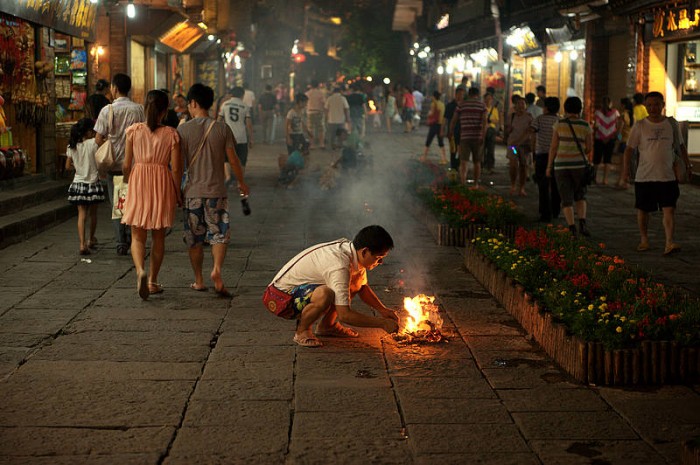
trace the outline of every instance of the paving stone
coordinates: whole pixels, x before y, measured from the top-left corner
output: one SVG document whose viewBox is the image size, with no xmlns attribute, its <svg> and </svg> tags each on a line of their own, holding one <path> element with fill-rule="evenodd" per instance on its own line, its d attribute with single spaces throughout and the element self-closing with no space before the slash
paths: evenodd
<svg viewBox="0 0 700 465">
<path fill-rule="evenodd" d="M 207 380 L 236 380 L 240 382 L 255 384 L 274 384 L 291 382 L 294 376 L 292 364 L 281 362 L 250 362 L 238 360 L 229 362 L 209 362 L 206 366 L 201 378 Z"/>
<path fill-rule="evenodd" d="M 512 413 L 513 418 L 525 437 L 529 440 L 542 439 L 597 440 L 616 440 L 639 439 L 638 435 L 613 411 L 595 411 L 591 412 L 520 412 Z"/>
<path fill-rule="evenodd" d="M 497 396 L 476 369 L 471 377 L 459 378 L 437 377 L 422 378 L 398 377 L 394 380 L 398 396 L 403 407 L 431 399 L 473 399 L 477 398 L 492 399 Z"/>
<path fill-rule="evenodd" d="M 527 453 L 529 449 L 516 426 L 511 424 L 492 424 L 487 427 L 476 424 L 413 424 L 407 426 L 409 440 L 413 449 L 417 455 L 438 454 L 448 451 L 453 454 L 466 453 L 504 453 L 508 452 Z"/>
<path fill-rule="evenodd" d="M 163 461 L 163 465 L 190 465 L 195 464 L 218 465 L 239 465 L 262 464 L 283 464 L 285 461 L 285 454 L 281 452 L 275 453 L 256 453 L 247 449 L 242 451 L 239 450 L 236 445 L 232 445 L 233 451 L 229 453 L 207 454 L 186 454 L 170 455 Z M 240 453 L 240 455 L 232 455 L 232 454 Z"/>
<path fill-rule="evenodd" d="M 63 379 L 60 384 L 40 383 L 29 384 L 15 377 L 0 385 L 0 396 L 3 400 L 3 408 L 0 412 L 0 426 L 39 426 L 123 428 L 133 426 L 153 426 L 168 425 L 175 426 L 179 423 L 182 410 L 192 390 L 193 381 L 141 381 L 137 380 L 119 381 L 99 381 L 88 378 L 81 378 L 78 373 L 73 380 Z"/>
<path fill-rule="evenodd" d="M 51 286 L 47 286 L 39 290 L 16 305 L 17 308 L 35 308 L 48 307 L 59 308 L 82 309 L 99 297 L 104 291 L 100 289 L 96 290 L 92 289 L 71 289 L 70 293 L 66 293 L 64 288 Z"/>
<path fill-rule="evenodd" d="M 409 376 L 416 377 L 465 377 L 474 373 L 475 365 L 473 359 L 443 358 L 431 358 L 427 359 L 420 356 L 412 357 L 411 356 L 393 358 L 388 362 L 389 368 L 389 374 L 393 377 Z"/>
<path fill-rule="evenodd" d="M 401 407 L 406 424 L 478 424 L 487 425 L 493 423 L 501 423 L 512 424 L 513 422 L 508 411 L 498 399 L 442 399 L 430 398 L 422 401 L 417 399 L 413 402 L 402 402 Z"/>
<path fill-rule="evenodd" d="M 112 465 L 116 464 L 123 465 L 154 465 L 158 463 L 160 456 L 157 452 L 148 454 L 117 454 L 95 455 L 86 454 L 80 455 L 47 456 L 43 457 L 30 456 L 8 457 L 0 457 L 0 465 Z"/>
<path fill-rule="evenodd" d="M 0 318 L 0 332 L 4 333 L 27 334 L 55 334 L 59 331 L 70 321 L 70 317 L 58 319 L 32 318 L 8 318 L 4 316 Z"/>
<path fill-rule="evenodd" d="M 39 383 L 45 379 L 50 379 L 56 382 L 75 379 L 78 377 L 89 382 L 95 380 L 113 381 L 138 380 L 150 380 L 154 381 L 169 380 L 195 380 L 201 375 L 202 363 L 172 363 L 150 362 L 123 362 L 101 361 L 49 361 L 32 358 L 24 364 L 14 378 L 13 382 Z"/>
<path fill-rule="evenodd" d="M 46 333 L 33 334 L 21 333 L 0 333 L 0 347 L 27 348 L 35 347 L 50 338 L 53 335 Z"/>
<path fill-rule="evenodd" d="M 6 311 L 10 309 L 16 305 L 21 302 L 34 292 L 33 290 L 27 287 L 3 287 L 2 290 L 3 297 L 0 301 L 0 315 L 4 315 Z"/>
<path fill-rule="evenodd" d="M 31 348 L 21 347 L 4 347 L 0 346 L 0 363 L 5 363 L 9 365 L 16 366 L 30 354 L 35 350 Z"/>
<path fill-rule="evenodd" d="M 349 410 L 358 411 L 396 411 L 396 405 L 393 392 L 390 388 L 385 386 L 383 381 L 371 379 L 355 379 L 338 381 L 317 380 L 313 381 L 299 380 L 295 383 L 295 403 L 294 407 L 296 412 L 332 412 Z"/>
<path fill-rule="evenodd" d="M 267 331 L 263 332 L 257 331 L 226 331 L 221 333 L 218 339 L 217 346 L 269 346 L 295 346 L 293 339 L 294 329 L 284 331 Z"/>
<path fill-rule="evenodd" d="M 471 349 L 473 353 L 480 353 L 486 351 L 520 351 L 527 352 L 540 350 L 536 343 L 529 341 L 522 336 L 472 336 L 465 337 L 465 341 Z"/>
<path fill-rule="evenodd" d="M 502 453 L 480 452 L 470 452 L 461 454 L 441 454 L 433 453 L 426 455 L 420 455 L 415 460 L 415 465 L 462 465 L 466 464 L 473 465 L 541 465 L 540 459 L 533 453 Z"/>
<path fill-rule="evenodd" d="M 527 412 L 537 411 L 541 412 L 552 411 L 600 411 L 611 409 L 594 391 L 585 388 L 577 389 L 558 387 L 558 384 L 547 386 L 537 387 L 530 389 L 508 389 L 496 391 L 498 396 L 510 412 Z"/>
<path fill-rule="evenodd" d="M 260 422 L 256 424 L 247 424 L 235 423 L 224 426 L 191 427 L 183 426 L 179 430 L 170 452 L 173 457 L 195 455 L 231 456 L 248 459 L 270 454 L 283 454 L 287 448 L 289 423 L 281 423 L 265 424 Z"/>
<path fill-rule="evenodd" d="M 102 319 L 85 316 L 87 317 L 72 321 L 64 330 L 69 333 L 104 331 L 115 332 L 128 332 L 130 331 L 141 332 L 190 333 L 201 333 L 208 334 L 211 338 L 217 331 L 220 320 L 212 319 L 172 319 L 168 320 L 152 319 L 151 320 L 143 319 L 132 320 L 123 318 L 119 319 Z"/>
<path fill-rule="evenodd" d="M 491 386 L 495 389 L 524 389 L 550 385 L 555 385 L 560 388 L 563 387 L 581 387 L 572 378 L 555 366 L 552 361 L 542 367 L 523 365 L 513 368 L 490 368 L 481 370 Z"/>
<path fill-rule="evenodd" d="M 295 355 L 296 346 L 222 346 L 218 345 L 212 351 L 208 361 L 213 363 L 216 362 L 225 362 L 239 359 L 245 362 L 262 362 L 273 361 L 276 363 L 293 362 Z"/>
<path fill-rule="evenodd" d="M 272 384 L 266 381 L 259 381 L 248 378 L 244 379 L 211 380 L 204 379 L 199 382 L 195 391 L 192 397 L 192 401 L 219 401 L 223 399 L 246 400 L 285 400 L 290 401 L 293 397 L 293 384 L 291 379 L 283 382 L 282 381 Z"/>
<path fill-rule="evenodd" d="M 190 402 L 188 406 L 183 425 L 187 427 L 197 427 L 220 426 L 239 425 L 236 427 L 248 427 L 254 429 L 260 429 L 269 425 L 273 431 L 277 426 L 290 425 L 291 406 L 289 401 L 248 401 L 237 399 L 230 400 L 204 401 L 199 400 Z"/>
<path fill-rule="evenodd" d="M 593 463 L 623 465 L 658 465 L 667 464 L 666 460 L 646 443 L 640 440 L 615 441 L 603 440 L 562 441 L 558 440 L 535 440 L 529 441 L 530 446 L 539 457 L 543 465 L 567 464 L 576 465 L 587 465 Z"/>
<path fill-rule="evenodd" d="M 105 320 L 113 319 L 117 320 L 121 319 L 128 320 L 155 320 L 159 321 L 174 320 L 210 320 L 221 321 L 227 312 L 226 308 L 181 309 L 176 310 L 159 308 L 139 308 L 137 306 L 126 308 L 122 307 L 117 311 L 112 307 L 93 306 L 83 311 L 82 314 L 86 318 Z"/>
<path fill-rule="evenodd" d="M 0 435 L 3 439 L 0 443 L 0 456 L 12 458 L 17 457 L 22 459 L 31 454 L 37 456 L 88 455 L 86 454 L 103 455 L 150 453 L 164 453 L 174 431 L 174 427 L 166 426 L 142 427 L 122 429 L 58 428 L 28 427 L 0 427 Z"/>
<path fill-rule="evenodd" d="M 382 411 L 375 412 L 347 410 L 342 410 L 334 412 L 295 412 L 294 421 L 291 433 L 293 442 L 296 439 L 310 439 L 314 438 L 329 439 L 357 438 L 370 439 L 386 438 L 391 439 L 403 439 L 403 433 L 401 419 L 397 411 L 392 412 Z"/>
<path fill-rule="evenodd" d="M 407 440 L 375 439 L 369 439 L 349 437 L 344 438 L 322 439 L 295 438 L 291 441 L 288 459 L 290 463 L 301 465 L 326 465 L 330 464 L 347 465 L 359 464 L 374 465 L 404 465 L 412 463 L 412 458 Z"/>
</svg>

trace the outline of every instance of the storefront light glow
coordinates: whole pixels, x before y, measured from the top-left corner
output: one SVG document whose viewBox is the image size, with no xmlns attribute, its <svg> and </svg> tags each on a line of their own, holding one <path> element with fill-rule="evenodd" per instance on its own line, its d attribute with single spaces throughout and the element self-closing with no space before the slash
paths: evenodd
<svg viewBox="0 0 700 465">
<path fill-rule="evenodd" d="M 425 51 L 420 51 L 418 54 L 418 58 L 422 59 L 426 59 L 428 55 Z"/>
<path fill-rule="evenodd" d="M 449 64 L 446 67 L 446 72 L 449 74 L 453 74 L 454 70 L 454 69 L 453 65 Z"/>
<path fill-rule="evenodd" d="M 431 49 L 429 46 L 427 46 L 424 48 L 424 52 L 426 53 L 430 53 Z"/>
<path fill-rule="evenodd" d="M 569 55 L 570 59 L 574 61 L 578 59 L 579 55 L 577 51 L 576 50 L 572 50 Z"/>
<path fill-rule="evenodd" d="M 560 63 L 562 62 L 563 58 L 563 56 L 561 52 L 559 51 L 555 54 L 554 58 L 555 62 Z"/>
<path fill-rule="evenodd" d="M 390 84 L 391 81 L 390 78 L 386 77 L 383 79 L 383 83 L 386 85 Z"/>
<path fill-rule="evenodd" d="M 127 17 L 132 19 L 136 17 L 135 5 L 133 4 L 133 0 L 130 0 L 126 8 Z"/>
<path fill-rule="evenodd" d="M 90 3 L 95 4 L 99 3 L 98 2 L 98 0 L 90 0 Z"/>
<path fill-rule="evenodd" d="M 438 65 L 437 72 L 439 75 L 443 75 L 445 70 L 443 66 L 441 64 L 439 67 Z"/>
<path fill-rule="evenodd" d="M 372 82 L 373 80 L 372 76 L 367 76 L 366 79 L 368 82 Z"/>
</svg>

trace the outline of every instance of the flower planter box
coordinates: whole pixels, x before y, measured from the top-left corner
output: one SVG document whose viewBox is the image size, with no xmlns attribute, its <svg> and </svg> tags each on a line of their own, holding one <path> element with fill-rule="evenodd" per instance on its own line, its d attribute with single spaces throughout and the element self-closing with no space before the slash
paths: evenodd
<svg viewBox="0 0 700 465">
<path fill-rule="evenodd" d="M 695 440 L 687 441 L 683 443 L 683 447 L 681 457 L 681 465 L 700 465 L 700 451 L 699 440 L 697 437 Z"/>
<path fill-rule="evenodd" d="M 427 209 L 418 201 L 412 203 L 411 208 L 414 217 L 415 217 L 428 228 L 435 240 L 437 245 L 443 246 L 464 247 L 486 226 L 483 224 L 467 224 L 461 227 L 453 227 L 447 224 L 439 222 L 435 215 Z M 514 238 L 517 226 L 508 226 L 504 228 L 493 228 L 510 238 Z"/>
<path fill-rule="evenodd" d="M 662 341 L 643 341 L 636 349 L 606 350 L 601 343 L 587 342 L 576 336 L 569 334 L 564 326 L 554 321 L 551 313 L 541 311 L 537 304 L 521 285 L 517 284 L 473 247 L 467 243 L 465 258 L 465 266 L 476 278 L 505 308 L 555 361 L 577 381 L 595 385 L 612 385 L 617 386 L 670 384 L 677 383 L 697 383 L 700 379 L 700 360 L 698 348 L 679 346 L 676 342 Z"/>
</svg>

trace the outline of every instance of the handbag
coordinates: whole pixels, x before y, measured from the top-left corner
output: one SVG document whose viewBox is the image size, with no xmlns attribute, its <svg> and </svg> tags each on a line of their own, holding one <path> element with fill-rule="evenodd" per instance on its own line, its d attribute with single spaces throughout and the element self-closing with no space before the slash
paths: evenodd
<svg viewBox="0 0 700 465">
<path fill-rule="evenodd" d="M 114 191 L 113 191 L 112 214 L 111 219 L 121 219 L 123 215 L 125 202 L 128 191 L 128 184 L 124 180 L 124 176 L 120 175 L 115 175 L 113 178 Z"/>
<path fill-rule="evenodd" d="M 186 186 L 189 182 L 189 171 L 201 152 L 208 136 L 216 120 L 213 120 L 210 124 L 201 141 L 193 157 L 187 167 L 184 171 L 182 176 L 181 185 L 181 191 L 184 196 Z"/>
<path fill-rule="evenodd" d="M 584 160 L 585 164 L 584 173 L 583 179 L 586 186 L 590 185 L 594 183 L 596 178 L 596 174 L 595 167 L 589 163 L 588 159 L 586 158 L 583 150 L 574 130 L 570 120 L 567 118 L 566 120 L 569 126 L 577 146 L 581 155 Z"/>
<path fill-rule="evenodd" d="M 682 158 L 681 142 L 678 139 L 678 135 L 680 131 L 679 123 L 674 117 L 668 117 L 670 123 L 672 127 L 673 135 L 673 151 L 674 155 L 673 168 L 676 181 L 680 184 L 684 184 L 690 181 L 690 171 Z"/>
<path fill-rule="evenodd" d="M 285 319 L 293 319 L 296 313 L 294 309 L 290 304 L 292 300 L 292 295 L 279 289 L 275 286 L 274 281 L 265 289 L 262 300 L 265 306 L 269 311 L 275 315 Z M 344 241 L 335 241 L 333 242 L 321 245 L 310 250 L 297 259 L 280 274 L 278 279 L 285 275 L 295 265 L 303 258 L 309 254 L 323 247 L 337 244 Z"/>
<path fill-rule="evenodd" d="M 106 139 L 103 143 L 97 150 L 95 154 L 95 160 L 98 171 L 103 174 L 111 170 L 115 162 L 113 147 L 109 137 L 113 126 L 113 111 L 112 104 L 109 105 L 109 130 Z"/>
</svg>

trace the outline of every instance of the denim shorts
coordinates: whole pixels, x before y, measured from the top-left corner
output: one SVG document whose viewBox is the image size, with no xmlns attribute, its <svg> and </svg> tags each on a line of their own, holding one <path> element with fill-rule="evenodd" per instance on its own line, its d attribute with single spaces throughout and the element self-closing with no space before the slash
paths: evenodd
<svg viewBox="0 0 700 465">
<path fill-rule="evenodd" d="M 230 235 L 228 205 L 228 201 L 226 197 L 223 198 L 186 198 L 184 208 L 184 241 L 190 247 L 206 242 L 210 244 L 227 244 L 230 239 Z"/>
</svg>

